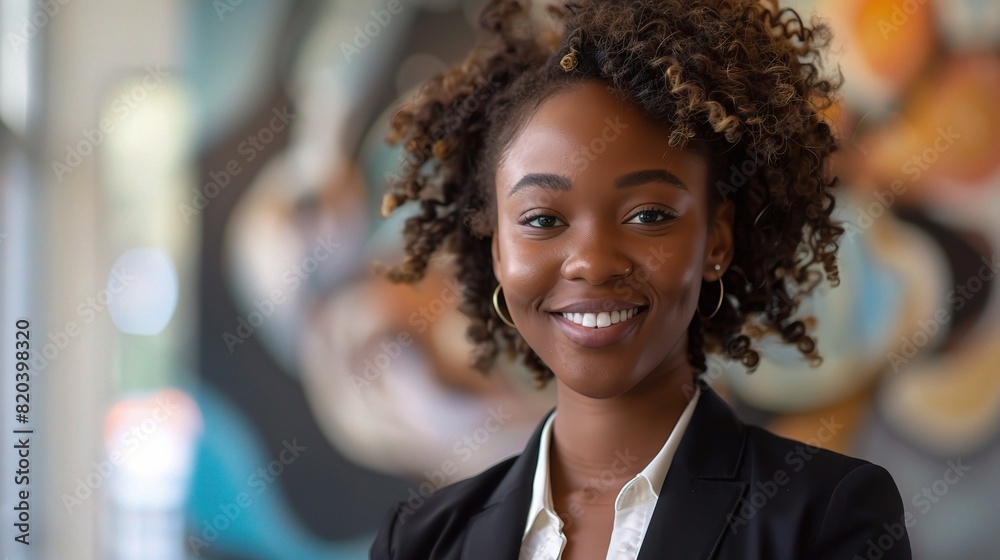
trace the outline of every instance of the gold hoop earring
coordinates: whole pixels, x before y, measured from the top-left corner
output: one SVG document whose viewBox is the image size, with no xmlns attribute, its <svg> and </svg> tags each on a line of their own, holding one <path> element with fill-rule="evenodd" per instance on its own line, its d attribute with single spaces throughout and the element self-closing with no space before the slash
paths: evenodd
<svg viewBox="0 0 1000 560">
<path fill-rule="evenodd" d="M 495 311 L 501 320 L 507 325 L 511 327 L 516 329 L 516 326 L 509 320 L 504 316 L 499 307 L 498 300 L 499 293 L 501 289 L 501 284 L 498 284 L 494 291 L 492 300 Z"/>
<path fill-rule="evenodd" d="M 721 273 L 718 278 L 718 281 L 720 285 L 720 292 L 718 301 L 714 311 L 713 311 L 711 315 L 706 316 L 702 314 L 703 318 L 709 319 L 713 318 L 718 312 L 720 310 L 724 295 L 724 285 L 722 281 Z M 715 263 L 714 270 L 719 271 L 722 267 L 718 264 Z M 701 314 L 700 309 L 698 309 L 699 314 Z"/>
</svg>

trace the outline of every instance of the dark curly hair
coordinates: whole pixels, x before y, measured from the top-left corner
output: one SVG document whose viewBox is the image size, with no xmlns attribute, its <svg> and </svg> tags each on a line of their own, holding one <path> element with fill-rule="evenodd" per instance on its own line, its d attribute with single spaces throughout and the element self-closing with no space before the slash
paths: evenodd
<svg viewBox="0 0 1000 560">
<path fill-rule="evenodd" d="M 709 157 L 709 209 L 726 199 L 734 200 L 734 260 L 722 278 L 727 298 L 711 320 L 696 313 L 689 326 L 689 359 L 696 373 L 706 371 L 706 352 L 722 352 L 754 371 L 760 360 L 750 341 L 771 330 L 815 363 L 821 358 L 802 320 L 792 320 L 803 294 L 809 293 L 822 278 L 819 267 L 833 286 L 839 283 L 835 257 L 842 228 L 831 220 L 836 178 L 830 177 L 829 160 L 838 143 L 823 113 L 834 101 L 841 77 L 823 77 L 820 51 L 829 44 L 830 32 L 823 22 L 805 23 L 794 10 L 755 0 L 594 0 L 547 7 L 553 25 L 541 25 L 531 18 L 527 4 L 514 0 L 492 0 L 479 17 L 484 36 L 460 66 L 429 80 L 391 119 L 388 142 L 403 144 L 405 156 L 383 199 L 383 217 L 408 200 L 419 204 L 419 211 L 405 222 L 405 260 L 389 268 L 377 262 L 375 270 L 392 281 L 412 283 L 421 280 L 433 255 L 439 251 L 455 255 L 463 298 L 460 310 L 472 320 L 466 335 L 475 343 L 474 367 L 485 373 L 503 346 L 512 357 L 520 354 L 542 387 L 553 374 L 515 329 L 503 325 L 492 308 L 492 293 L 498 282 L 492 273 L 491 238 L 496 219 L 494 174 L 501 155 L 543 99 L 585 80 L 600 79 L 612 94 L 641 108 L 650 119 L 671 124 L 670 147 L 697 149 Z M 700 309 L 713 308 L 717 301 L 704 291 Z"/>
</svg>

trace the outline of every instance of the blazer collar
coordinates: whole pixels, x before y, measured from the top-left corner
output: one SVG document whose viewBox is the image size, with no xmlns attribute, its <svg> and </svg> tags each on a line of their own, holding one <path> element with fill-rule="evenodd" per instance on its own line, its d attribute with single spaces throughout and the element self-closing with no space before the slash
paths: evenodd
<svg viewBox="0 0 1000 560">
<path fill-rule="evenodd" d="M 483 511 L 471 518 L 463 545 L 461 558 L 474 558 L 484 560 L 514 560 L 518 558 L 532 493 L 532 484 L 540 446 L 541 433 L 545 423 L 555 410 L 554 406 L 538 424 L 522 453 L 515 459 L 507 473 L 485 503 Z"/>
<path fill-rule="evenodd" d="M 637 558 L 641 560 L 651 560 L 668 557 L 680 560 L 709 559 L 717 558 L 716 552 L 748 483 L 738 477 L 745 441 L 745 426 L 726 403 L 699 378 L 703 393 L 668 472 Z"/>
<path fill-rule="evenodd" d="M 732 410 L 703 380 L 698 379 L 702 394 L 668 471 L 637 560 L 652 560 L 668 556 L 680 560 L 713 558 L 729 520 L 747 483 L 737 479 L 745 438 L 745 427 Z M 522 453 L 515 459 L 507 473 L 487 500 L 482 511 L 470 519 L 462 557 L 490 560 L 513 560 L 518 558 L 522 534 L 530 502 L 535 465 L 537 461 L 542 426 L 556 408 L 552 408 L 539 423 Z"/>
</svg>

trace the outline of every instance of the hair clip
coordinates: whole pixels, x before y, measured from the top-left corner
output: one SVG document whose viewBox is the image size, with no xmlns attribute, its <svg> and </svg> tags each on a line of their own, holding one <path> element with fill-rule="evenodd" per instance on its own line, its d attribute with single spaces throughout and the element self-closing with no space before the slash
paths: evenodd
<svg viewBox="0 0 1000 560">
<path fill-rule="evenodd" d="M 561 59 L 560 64 L 561 68 L 566 72 L 569 72 L 576 68 L 577 64 L 577 60 L 575 52 L 571 52 L 567 54 Z"/>
</svg>

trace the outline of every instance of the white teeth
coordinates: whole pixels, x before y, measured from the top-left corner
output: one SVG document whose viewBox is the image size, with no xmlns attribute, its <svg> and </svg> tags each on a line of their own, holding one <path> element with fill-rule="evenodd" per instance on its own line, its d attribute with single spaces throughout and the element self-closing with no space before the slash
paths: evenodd
<svg viewBox="0 0 1000 560">
<path fill-rule="evenodd" d="M 609 326 L 631 318 L 637 313 L 638 308 L 633 308 L 628 310 L 592 313 L 561 313 L 562 316 L 571 321 L 582 326 L 592 328 L 601 328 Z"/>
</svg>

